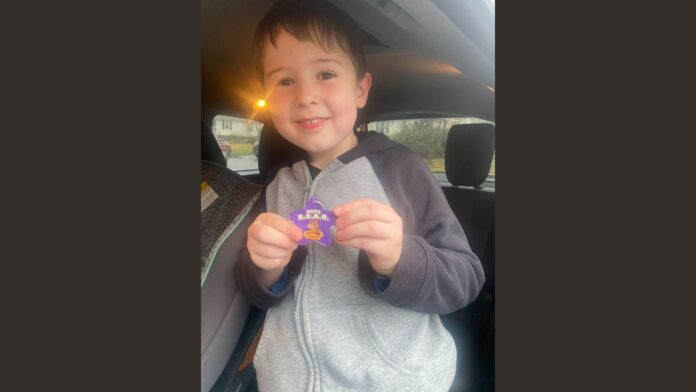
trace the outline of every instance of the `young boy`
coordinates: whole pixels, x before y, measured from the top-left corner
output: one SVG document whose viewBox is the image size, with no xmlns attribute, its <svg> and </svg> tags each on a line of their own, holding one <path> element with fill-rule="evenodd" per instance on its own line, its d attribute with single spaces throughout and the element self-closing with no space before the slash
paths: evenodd
<svg viewBox="0 0 696 392">
<path fill-rule="evenodd" d="M 259 215 L 248 230 L 247 248 L 235 268 L 236 283 L 254 306 L 269 308 L 254 360 L 260 391 L 329 391 L 342 390 L 447 391 L 456 372 L 456 351 L 452 337 L 443 326 L 438 315 L 458 310 L 474 300 L 484 282 L 482 266 L 472 251 L 437 182 L 418 156 L 379 133 L 354 133 L 357 111 L 366 105 L 371 82 L 354 22 L 329 3 L 309 1 L 284 1 L 276 4 L 259 24 L 256 39 L 260 75 L 268 94 L 268 110 L 280 135 L 306 152 L 306 158 L 279 170 L 265 188 L 266 213 Z M 335 213 L 335 227 L 329 232 L 331 243 L 312 241 L 298 245 L 307 236 L 291 218 L 311 200 L 318 200 L 317 209 Z"/>
</svg>

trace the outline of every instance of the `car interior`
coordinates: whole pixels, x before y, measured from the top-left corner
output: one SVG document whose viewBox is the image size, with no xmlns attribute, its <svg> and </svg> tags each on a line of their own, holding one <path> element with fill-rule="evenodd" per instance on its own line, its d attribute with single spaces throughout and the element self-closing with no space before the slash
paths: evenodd
<svg viewBox="0 0 696 392">
<path fill-rule="evenodd" d="M 438 181 L 472 248 L 483 264 L 486 281 L 476 300 L 461 310 L 440 317 L 454 338 L 458 353 L 457 374 L 450 391 L 494 391 L 494 327 L 495 191 L 495 9 L 494 0 L 329 0 L 350 15 L 362 31 L 369 72 L 374 76 L 367 106 L 359 112 L 355 130 L 381 132 L 421 153 Z M 253 35 L 258 22 L 273 4 L 273 0 L 202 0 L 201 121 L 201 391 L 257 391 L 252 357 L 266 312 L 249 305 L 234 285 L 233 268 L 239 252 L 245 245 L 246 230 L 259 212 L 254 207 L 270 170 L 280 164 L 293 162 L 300 151 L 279 135 L 258 99 L 264 98 L 261 84 L 257 79 L 252 53 Z"/>
</svg>

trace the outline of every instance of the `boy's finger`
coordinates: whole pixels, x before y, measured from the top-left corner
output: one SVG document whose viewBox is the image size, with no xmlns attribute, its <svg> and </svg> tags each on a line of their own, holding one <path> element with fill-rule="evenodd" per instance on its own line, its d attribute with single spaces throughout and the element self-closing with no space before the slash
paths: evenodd
<svg viewBox="0 0 696 392">
<path fill-rule="evenodd" d="M 285 233 L 278 230 L 274 227 L 270 225 L 262 223 L 256 223 L 249 227 L 248 233 L 250 240 L 266 245 L 274 246 L 288 250 L 293 250 L 298 246 L 296 241 Z"/>
<path fill-rule="evenodd" d="M 286 248 L 279 247 L 262 243 L 255 243 L 249 251 L 253 254 L 266 258 L 271 259 L 276 259 L 283 258 L 287 257 L 291 255 L 293 251 Z"/>
<path fill-rule="evenodd" d="M 289 263 L 290 257 L 278 258 L 270 258 L 258 255 L 253 255 L 261 265 L 260 267 L 264 269 L 273 269 L 283 267 Z"/>
<path fill-rule="evenodd" d="M 391 208 L 385 205 L 377 204 L 367 204 L 365 205 L 359 206 L 344 212 L 341 216 L 336 218 L 336 228 L 341 229 L 360 222 L 373 220 L 388 223 L 392 223 L 396 221 L 398 216 L 395 213 Z"/>
<path fill-rule="evenodd" d="M 351 239 L 345 240 L 336 240 L 339 244 L 343 246 L 357 248 L 365 251 L 369 253 L 380 254 L 384 249 L 384 241 L 378 239 L 363 237 L 356 237 Z"/>
<path fill-rule="evenodd" d="M 338 216 L 347 212 L 353 209 L 361 206 L 372 205 L 384 205 L 372 199 L 364 198 L 362 199 L 358 199 L 351 202 L 341 204 L 337 206 L 333 209 L 333 213 Z"/>
<path fill-rule="evenodd" d="M 369 220 L 356 223 L 348 226 L 342 229 L 337 230 L 335 237 L 338 240 L 344 241 L 359 237 L 378 239 L 390 239 L 393 235 L 393 230 L 392 226 L 386 223 L 374 220 Z"/>
<path fill-rule="evenodd" d="M 281 216 L 276 214 L 270 213 L 266 213 L 259 216 L 259 222 L 272 227 L 276 230 L 282 233 L 296 243 L 302 239 L 302 230 L 295 225 L 292 221 Z"/>
</svg>

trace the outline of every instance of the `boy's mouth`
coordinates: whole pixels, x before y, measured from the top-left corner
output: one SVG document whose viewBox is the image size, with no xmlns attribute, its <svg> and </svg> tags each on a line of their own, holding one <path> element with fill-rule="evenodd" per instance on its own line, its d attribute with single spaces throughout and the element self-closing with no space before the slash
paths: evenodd
<svg viewBox="0 0 696 392">
<path fill-rule="evenodd" d="M 305 129 L 315 129 L 323 125 L 328 118 L 314 117 L 312 118 L 303 118 L 295 121 L 299 126 Z"/>
</svg>

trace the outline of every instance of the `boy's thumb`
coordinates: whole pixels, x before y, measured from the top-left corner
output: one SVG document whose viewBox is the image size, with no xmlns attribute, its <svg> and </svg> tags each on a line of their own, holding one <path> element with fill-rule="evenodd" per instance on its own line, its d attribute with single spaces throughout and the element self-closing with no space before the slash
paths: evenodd
<svg viewBox="0 0 696 392">
<path fill-rule="evenodd" d="M 293 223 L 291 221 L 291 224 L 287 233 L 289 238 L 293 241 L 298 242 L 302 239 L 303 235 L 303 234 L 302 230 Z"/>
</svg>

